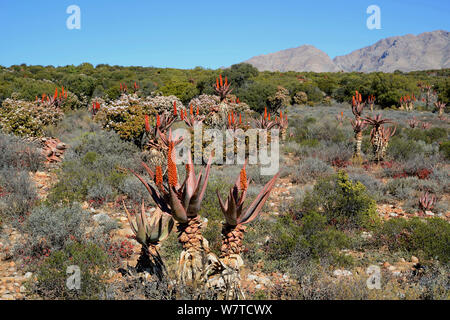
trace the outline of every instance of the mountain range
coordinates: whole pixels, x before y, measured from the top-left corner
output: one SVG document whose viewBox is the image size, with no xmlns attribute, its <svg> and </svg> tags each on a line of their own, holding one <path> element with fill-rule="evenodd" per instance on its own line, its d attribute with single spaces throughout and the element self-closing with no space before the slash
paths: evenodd
<svg viewBox="0 0 450 320">
<path fill-rule="evenodd" d="M 426 32 L 417 35 L 409 34 L 402 36 L 389 37 L 381 40 L 372 45 L 354 51 L 346 55 L 336 57 L 332 60 L 326 53 L 311 45 L 305 45 L 259 56 L 253 57 L 243 62 L 251 64 L 261 71 L 298 71 L 331 72 L 343 71 L 348 72 L 373 72 L 377 71 L 386 72 L 393 72 L 397 70 L 405 72 L 420 70 L 424 70 L 450 68 L 450 32 L 442 30 Z"/>
</svg>

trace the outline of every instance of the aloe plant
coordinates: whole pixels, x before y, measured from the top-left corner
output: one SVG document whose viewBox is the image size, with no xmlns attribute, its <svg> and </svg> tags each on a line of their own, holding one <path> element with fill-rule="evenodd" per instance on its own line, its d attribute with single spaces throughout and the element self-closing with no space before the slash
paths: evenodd
<svg viewBox="0 0 450 320">
<path fill-rule="evenodd" d="M 183 120 L 188 127 L 192 128 L 201 123 L 205 120 L 206 116 L 202 115 L 200 115 L 199 108 L 197 105 L 195 113 L 194 115 L 194 110 L 192 104 L 190 104 L 190 107 L 189 116 L 186 111 L 181 110 L 181 120 Z"/>
<path fill-rule="evenodd" d="M 280 128 L 281 139 L 284 141 L 286 138 L 286 134 L 288 126 L 288 119 L 286 114 L 285 113 L 283 118 L 283 113 L 281 109 L 279 117 L 276 117 L 275 120 L 276 125 Z"/>
<path fill-rule="evenodd" d="M 136 215 L 134 223 L 124 201 L 123 204 L 131 229 L 135 236 L 135 238 L 142 246 L 140 256 L 136 268 L 138 272 L 147 271 L 151 274 L 156 276 L 160 279 L 162 279 L 166 273 L 166 269 L 162 259 L 159 253 L 159 248 L 160 242 L 166 239 L 171 232 L 174 226 L 174 221 L 170 215 L 159 210 L 152 213 L 149 220 L 147 219 L 145 211 L 145 205 L 143 200 L 140 213 Z"/>
<path fill-rule="evenodd" d="M 280 173 L 278 173 L 266 184 L 247 209 L 244 209 L 244 203 L 246 199 L 248 186 L 251 180 L 247 178 L 245 167 L 245 163 L 234 185 L 230 190 L 229 194 L 225 203 L 221 198 L 218 189 L 216 191 L 220 206 L 225 218 L 222 229 L 222 240 L 220 260 L 227 268 L 225 269 L 226 277 L 222 277 L 226 286 L 225 295 L 225 299 L 234 299 L 243 298 L 244 296 L 240 288 L 240 282 L 239 269 L 244 263 L 240 255 L 242 251 L 242 243 L 247 224 L 255 220 L 260 213 Z"/>
<path fill-rule="evenodd" d="M 442 102 L 437 101 L 434 105 L 435 105 L 435 106 L 438 111 L 438 117 L 441 119 L 443 116 L 446 106 L 446 104 Z"/>
<path fill-rule="evenodd" d="M 216 84 L 214 87 L 215 90 L 219 96 L 221 102 L 225 100 L 228 94 L 230 94 L 233 90 L 234 89 L 230 88 L 230 83 L 228 83 L 228 80 L 226 76 L 225 79 L 225 84 L 223 81 L 222 75 L 220 75 L 219 78 L 216 78 Z"/>
<path fill-rule="evenodd" d="M 373 109 L 376 101 L 376 97 L 373 95 L 369 95 L 369 96 L 367 100 L 368 105 L 369 104 L 371 112 L 373 112 Z"/>
<path fill-rule="evenodd" d="M 222 230 L 223 239 L 221 249 L 221 258 L 225 264 L 237 269 L 243 264 L 240 254 L 242 250 L 242 242 L 247 224 L 255 220 L 260 213 L 280 173 L 275 174 L 273 178 L 267 183 L 247 209 L 244 209 L 244 203 L 246 199 L 248 187 L 250 180 L 247 176 L 245 168 L 245 164 L 240 173 L 234 185 L 231 189 L 225 202 L 221 198 L 218 190 L 216 190 L 220 206 L 225 218 L 225 221 Z"/>
<path fill-rule="evenodd" d="M 134 174 L 144 185 L 159 208 L 164 212 L 169 214 L 178 222 L 177 226 L 178 232 L 178 241 L 182 244 L 183 250 L 180 257 L 178 269 L 178 275 L 180 280 L 184 283 L 189 283 L 193 284 L 201 281 L 204 274 L 204 270 L 203 259 L 210 256 L 211 252 L 209 248 L 207 240 L 202 236 L 202 231 L 206 226 L 206 222 L 198 215 L 203 198 L 205 193 L 211 165 L 212 157 L 211 156 L 206 167 L 203 172 L 196 177 L 191 157 L 189 155 L 189 162 L 186 166 L 186 176 L 184 181 L 181 185 L 178 183 L 177 168 L 175 162 L 174 142 L 169 131 L 168 142 L 167 173 L 167 182 L 164 182 L 161 166 L 157 166 L 154 173 L 148 166 L 143 164 L 145 169 L 152 179 L 155 187 L 148 183 L 139 175 L 132 171 Z"/>
<path fill-rule="evenodd" d="M 351 120 L 351 122 L 355 135 L 355 142 L 354 153 L 353 157 L 356 159 L 361 159 L 361 148 L 363 136 L 362 130 L 363 131 L 367 125 L 366 121 L 360 120 Z"/>
<path fill-rule="evenodd" d="M 415 128 L 419 125 L 419 121 L 415 118 L 417 117 L 413 117 L 413 118 L 408 120 L 407 122 L 410 127 L 410 128 L 414 129 Z"/>
<path fill-rule="evenodd" d="M 426 193 L 422 195 L 419 199 L 419 206 L 423 213 L 424 213 L 427 211 L 431 211 L 436 203 L 436 197 L 433 195 L 429 194 L 428 190 Z"/>
<path fill-rule="evenodd" d="M 264 116 L 262 116 L 258 119 L 256 119 L 254 123 L 256 128 L 260 129 L 264 129 L 269 130 L 276 126 L 277 124 L 276 122 L 271 120 L 271 118 L 270 113 L 267 112 L 267 108 L 265 108 Z"/>
<path fill-rule="evenodd" d="M 382 126 L 388 123 L 392 123 L 392 120 L 388 119 L 384 119 L 379 113 L 377 116 L 364 118 L 365 122 L 373 127 L 370 134 L 372 147 L 373 149 L 374 160 L 378 162 L 383 160 L 387 147 L 390 137 L 395 133 L 395 129 L 386 129 Z"/>
<path fill-rule="evenodd" d="M 357 91 L 355 91 L 355 95 L 353 96 L 352 97 L 352 113 L 354 114 L 355 118 L 355 120 L 360 120 L 365 106 L 365 103 L 362 102 L 362 98 L 361 94 Z"/>
</svg>

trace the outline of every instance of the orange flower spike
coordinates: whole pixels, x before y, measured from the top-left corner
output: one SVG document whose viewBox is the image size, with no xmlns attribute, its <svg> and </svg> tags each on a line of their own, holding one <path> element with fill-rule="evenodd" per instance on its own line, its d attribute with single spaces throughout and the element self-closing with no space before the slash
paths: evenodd
<svg viewBox="0 0 450 320">
<path fill-rule="evenodd" d="M 162 188 L 163 184 L 163 177 L 162 170 L 161 166 L 156 166 L 155 173 L 155 184 L 160 188 Z"/>
<path fill-rule="evenodd" d="M 269 112 L 268 117 L 268 121 L 271 121 L 270 114 Z"/>
<path fill-rule="evenodd" d="M 239 124 L 242 124 L 242 120 L 241 113 L 239 115 Z"/>
<path fill-rule="evenodd" d="M 199 107 L 197 104 L 196 111 L 196 115 L 199 116 Z"/>
<path fill-rule="evenodd" d="M 161 126 L 161 122 L 159 114 L 157 115 L 156 126 L 159 128 Z"/>
<path fill-rule="evenodd" d="M 146 132 L 150 132 L 149 117 L 148 115 L 145 115 L 145 128 Z"/>
<path fill-rule="evenodd" d="M 228 82 L 227 77 L 225 77 L 225 86 L 227 86 Z"/>
<path fill-rule="evenodd" d="M 248 187 L 247 175 L 246 174 L 245 168 L 242 168 L 241 172 L 240 173 L 240 188 L 241 190 L 246 191 Z"/>
<path fill-rule="evenodd" d="M 343 117 L 343 111 L 341 111 L 341 117 Z"/>
<path fill-rule="evenodd" d="M 177 179 L 177 168 L 175 163 L 174 142 L 170 140 L 169 139 L 168 154 L 168 164 L 167 168 L 168 170 L 169 186 L 176 187 L 178 182 Z"/>
<path fill-rule="evenodd" d="M 177 116 L 177 112 L 176 101 L 174 101 L 173 104 L 173 112 L 174 116 Z"/>
<path fill-rule="evenodd" d="M 190 115 L 193 116 L 193 107 L 191 103 L 190 106 Z"/>
<path fill-rule="evenodd" d="M 265 107 L 264 115 L 264 119 L 268 118 L 267 117 L 267 107 Z"/>
<path fill-rule="evenodd" d="M 219 88 L 219 80 L 220 79 L 216 78 L 216 87 Z"/>
<path fill-rule="evenodd" d="M 283 119 L 282 109 L 281 111 L 280 109 L 280 119 Z"/>
<path fill-rule="evenodd" d="M 182 109 L 180 112 L 180 116 L 182 121 L 184 120 L 184 112 Z"/>
<path fill-rule="evenodd" d="M 56 100 L 58 97 L 58 90 L 59 89 L 55 88 L 54 99 Z"/>
<path fill-rule="evenodd" d="M 221 73 L 220 75 L 220 85 L 222 88 L 223 85 L 223 81 Z"/>
</svg>

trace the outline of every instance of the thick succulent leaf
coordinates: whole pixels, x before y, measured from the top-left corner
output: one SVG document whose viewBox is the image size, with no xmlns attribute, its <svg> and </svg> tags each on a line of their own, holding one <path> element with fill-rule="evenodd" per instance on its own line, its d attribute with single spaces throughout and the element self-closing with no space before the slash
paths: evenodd
<svg viewBox="0 0 450 320">
<path fill-rule="evenodd" d="M 162 241 L 165 240 L 169 235 L 173 229 L 174 225 L 174 220 L 171 215 L 163 214 L 161 218 L 162 229 L 161 230 L 158 241 Z"/>
<path fill-rule="evenodd" d="M 150 194 L 152 198 L 161 210 L 170 214 L 170 210 L 164 200 L 160 195 L 159 192 L 150 185 L 139 175 L 132 170 L 130 169 L 131 172 L 143 183 L 147 190 Z"/>
<path fill-rule="evenodd" d="M 238 219 L 240 224 L 245 224 L 250 222 L 254 220 L 260 212 L 267 199 L 268 198 L 277 178 L 279 177 L 280 173 L 278 172 L 264 187 L 250 206 L 244 214 Z"/>
<path fill-rule="evenodd" d="M 191 156 L 189 153 L 189 157 L 188 168 L 189 168 L 186 173 L 186 179 L 183 191 L 183 204 L 186 209 L 189 205 L 190 201 L 192 197 L 193 196 L 197 186 L 196 187 L 195 171 L 192 162 Z"/>
<path fill-rule="evenodd" d="M 136 215 L 137 229 L 136 239 L 142 244 L 146 244 L 146 235 L 147 229 L 145 221 L 145 210 L 144 201 L 142 202 L 141 213 L 138 215 Z"/>
<path fill-rule="evenodd" d="M 212 162 L 212 154 L 211 154 L 208 161 L 207 165 L 204 172 L 205 172 L 201 191 L 199 195 L 199 201 L 201 202 L 204 196 L 206 189 L 209 177 L 209 174 Z"/>
<path fill-rule="evenodd" d="M 234 226 L 238 224 L 237 218 L 237 214 L 236 199 L 234 196 L 232 191 L 230 190 L 229 196 L 228 199 L 228 206 L 227 210 L 225 214 L 225 218 L 228 225 Z"/>
<path fill-rule="evenodd" d="M 182 205 L 182 204 L 172 187 L 170 188 L 169 189 L 169 194 L 168 198 L 169 200 L 169 204 L 172 210 L 172 215 L 174 219 L 181 223 L 185 223 L 188 221 L 187 214 L 185 210 Z"/>
<path fill-rule="evenodd" d="M 137 234 L 137 228 L 133 222 L 130 214 L 129 211 L 128 211 L 124 201 L 122 200 L 123 205 L 127 215 L 127 218 L 129 222 L 131 229 L 136 236 Z"/>
<path fill-rule="evenodd" d="M 155 175 L 153 171 L 149 168 L 145 162 L 142 162 L 142 164 L 144 168 L 151 178 L 153 180 L 155 179 Z"/>
</svg>

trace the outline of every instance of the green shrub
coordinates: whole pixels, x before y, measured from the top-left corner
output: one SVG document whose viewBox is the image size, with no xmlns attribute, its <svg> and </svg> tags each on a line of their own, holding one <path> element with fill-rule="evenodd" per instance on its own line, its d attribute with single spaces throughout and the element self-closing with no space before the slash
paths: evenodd
<svg viewBox="0 0 450 320">
<path fill-rule="evenodd" d="M 397 136 L 394 136 L 390 141 L 387 149 L 387 153 L 393 160 L 398 161 L 403 161 L 408 160 L 420 154 L 424 151 L 422 147 L 417 141 L 404 139 Z"/>
<path fill-rule="evenodd" d="M 23 256 L 34 257 L 38 257 L 44 252 L 61 250 L 67 245 L 75 241 L 83 241 L 85 238 L 85 233 L 89 223 L 89 213 L 81 208 L 79 204 L 72 204 L 64 207 L 55 207 L 44 205 L 34 208 L 24 224 L 23 230 L 26 235 L 27 242 L 21 251 Z"/>
<path fill-rule="evenodd" d="M 439 151 L 443 154 L 446 160 L 450 160 L 450 141 L 444 141 L 446 142 L 442 142 L 439 147 Z"/>
<path fill-rule="evenodd" d="M 348 237 L 343 232 L 336 229 L 335 227 L 328 225 L 326 217 L 316 212 L 311 212 L 304 216 L 301 220 L 300 236 L 294 251 L 292 255 L 298 259 L 325 259 L 334 264 L 346 264 L 351 261 L 349 257 L 343 256 L 340 252 L 340 250 L 349 246 L 350 242 Z"/>
<path fill-rule="evenodd" d="M 43 127 L 56 124 L 63 118 L 63 114 L 60 109 L 53 107 L 41 106 L 34 102 L 29 102 L 21 100 L 6 99 L 2 104 L 0 111 L 0 129 L 6 133 L 10 133 L 21 136 L 39 136 L 43 135 Z"/>
<path fill-rule="evenodd" d="M 328 221 L 342 228 L 353 227 L 368 227 L 376 223 L 378 219 L 375 201 L 367 194 L 366 189 L 363 184 L 359 182 L 353 183 L 344 171 L 339 171 L 338 173 L 329 177 L 319 180 L 314 187 L 313 191 L 306 194 L 303 204 L 303 212 L 311 212 L 315 211 L 324 214 Z"/>
<path fill-rule="evenodd" d="M 84 244 L 78 243 L 73 243 L 61 250 L 53 252 L 37 269 L 35 273 L 36 281 L 28 283 L 29 290 L 42 298 L 51 300 L 56 299 L 72 300 L 87 299 L 103 299 L 105 292 L 105 283 L 104 279 L 108 264 L 108 257 L 104 251 L 96 245 L 91 243 Z M 80 289 L 68 289 L 66 282 L 70 274 L 67 274 L 68 267 L 73 265 L 79 267 L 81 279 L 80 284 Z"/>
<path fill-rule="evenodd" d="M 446 264 L 450 259 L 450 224 L 446 221 L 440 218 L 435 217 L 424 220 L 415 217 L 409 220 L 401 218 L 388 220 L 384 222 L 377 236 L 381 245 L 387 245 L 390 250 L 404 250 L 408 252 L 424 259 L 437 259 Z"/>
<path fill-rule="evenodd" d="M 53 203 L 61 201 L 73 201 L 96 200 L 101 201 L 110 200 L 118 193 L 127 175 L 122 169 L 132 169 L 140 171 L 141 167 L 139 163 L 139 153 L 137 148 L 132 144 L 122 141 L 115 133 L 103 131 L 103 132 L 83 134 L 78 140 L 74 142 L 72 148 L 67 152 L 66 157 L 59 172 L 58 181 L 50 191 L 48 199 Z"/>
</svg>

